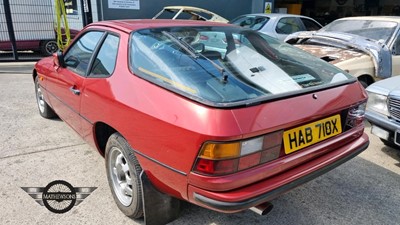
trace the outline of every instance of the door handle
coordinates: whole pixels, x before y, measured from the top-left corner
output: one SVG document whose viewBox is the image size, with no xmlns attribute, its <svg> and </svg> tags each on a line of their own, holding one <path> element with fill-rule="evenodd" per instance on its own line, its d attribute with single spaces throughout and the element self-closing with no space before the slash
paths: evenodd
<svg viewBox="0 0 400 225">
<path fill-rule="evenodd" d="M 76 95 L 80 95 L 80 90 L 76 89 L 76 87 L 74 86 L 70 87 L 69 89 L 72 93 Z"/>
</svg>

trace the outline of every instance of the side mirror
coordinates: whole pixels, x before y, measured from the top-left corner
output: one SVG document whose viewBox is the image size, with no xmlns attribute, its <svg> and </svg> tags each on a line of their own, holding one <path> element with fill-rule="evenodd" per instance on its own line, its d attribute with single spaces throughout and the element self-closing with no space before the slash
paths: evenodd
<svg viewBox="0 0 400 225">
<path fill-rule="evenodd" d="M 64 57 L 61 51 L 57 51 L 56 53 L 53 53 L 54 64 L 57 66 L 64 68 L 66 67 L 64 59 Z"/>
</svg>

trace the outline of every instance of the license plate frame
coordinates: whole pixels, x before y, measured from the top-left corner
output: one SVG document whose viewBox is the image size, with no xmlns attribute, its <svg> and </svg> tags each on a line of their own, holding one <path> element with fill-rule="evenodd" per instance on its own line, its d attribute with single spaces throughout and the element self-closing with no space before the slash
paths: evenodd
<svg viewBox="0 0 400 225">
<path fill-rule="evenodd" d="M 285 154 L 289 154 L 309 146 L 327 139 L 342 133 L 342 126 L 340 114 L 337 114 L 332 116 L 300 126 L 299 126 L 283 132 L 283 138 L 284 148 Z"/>
</svg>

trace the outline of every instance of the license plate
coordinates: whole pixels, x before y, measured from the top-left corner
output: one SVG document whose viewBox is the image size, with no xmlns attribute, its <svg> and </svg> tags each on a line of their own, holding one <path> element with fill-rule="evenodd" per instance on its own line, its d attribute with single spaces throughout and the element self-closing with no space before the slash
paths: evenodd
<svg viewBox="0 0 400 225">
<path fill-rule="evenodd" d="M 342 132 L 340 115 L 335 115 L 312 123 L 311 123 L 289 130 L 284 132 L 283 136 L 284 148 L 286 155 L 296 151 L 329 138 L 341 133 Z"/>
</svg>

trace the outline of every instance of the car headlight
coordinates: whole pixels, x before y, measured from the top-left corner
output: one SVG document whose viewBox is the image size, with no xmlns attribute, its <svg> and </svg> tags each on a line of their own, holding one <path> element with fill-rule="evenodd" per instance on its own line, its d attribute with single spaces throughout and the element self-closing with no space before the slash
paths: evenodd
<svg viewBox="0 0 400 225">
<path fill-rule="evenodd" d="M 387 105 L 387 97 L 388 96 L 379 94 L 372 92 L 368 92 L 368 98 L 367 107 L 367 111 L 373 111 L 384 115 L 389 116 L 389 113 Z"/>
</svg>

